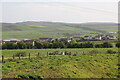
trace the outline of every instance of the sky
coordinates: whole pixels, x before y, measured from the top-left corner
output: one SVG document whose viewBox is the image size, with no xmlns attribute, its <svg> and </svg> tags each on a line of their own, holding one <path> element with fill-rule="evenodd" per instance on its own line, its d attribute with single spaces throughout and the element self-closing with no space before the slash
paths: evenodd
<svg viewBox="0 0 120 80">
<path fill-rule="evenodd" d="M 107 1 L 101 0 L 84 0 L 84 3 L 83 0 L 58 0 L 60 1 L 56 0 L 1 0 L 0 6 L 1 4 L 0 12 L 1 10 L 0 17 L 0 22 L 7 22 L 12 23 L 26 21 L 47 21 L 60 22 L 77 23 L 95 22 L 118 22 L 118 0 L 105 0 Z"/>
<path fill-rule="evenodd" d="M 87 2 L 92 2 L 90 1 L 99 2 L 118 2 L 120 0 L 1 0 L 1 2 L 84 2 L 82 1 Z"/>
</svg>

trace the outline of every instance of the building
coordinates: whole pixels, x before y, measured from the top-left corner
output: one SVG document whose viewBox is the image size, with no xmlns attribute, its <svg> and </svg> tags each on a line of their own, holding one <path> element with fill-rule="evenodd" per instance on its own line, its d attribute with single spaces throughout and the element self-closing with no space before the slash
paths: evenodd
<svg viewBox="0 0 120 80">
<path fill-rule="evenodd" d="M 73 37 L 72 40 L 80 41 L 84 39 L 81 37 Z"/>
<path fill-rule="evenodd" d="M 89 41 L 87 40 L 92 40 L 94 38 L 91 36 L 84 36 L 83 39 Z"/>
<path fill-rule="evenodd" d="M 59 39 L 59 42 L 68 42 L 72 41 L 72 38 L 63 38 Z"/>
<path fill-rule="evenodd" d="M 109 35 L 105 36 L 108 38 L 106 39 L 113 40 L 117 40 L 117 37 Z"/>
<path fill-rule="evenodd" d="M 96 36 L 92 39 L 97 40 L 102 40 L 102 36 Z"/>
<path fill-rule="evenodd" d="M 50 38 L 39 38 L 40 41 L 45 42 L 51 42 L 55 40 L 56 39 Z"/>
</svg>

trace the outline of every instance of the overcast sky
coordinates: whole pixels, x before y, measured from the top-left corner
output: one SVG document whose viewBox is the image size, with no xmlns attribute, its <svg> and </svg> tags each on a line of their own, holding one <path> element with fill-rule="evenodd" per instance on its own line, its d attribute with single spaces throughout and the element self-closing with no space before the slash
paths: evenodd
<svg viewBox="0 0 120 80">
<path fill-rule="evenodd" d="M 43 0 L 45 1 L 39 0 L 16 0 L 18 1 L 12 0 L 2 0 L 1 5 L 2 9 L 0 14 L 2 18 L 1 20 L 0 18 L 0 22 L 13 22 L 30 21 L 47 21 L 64 22 L 72 22 L 76 23 L 91 22 L 118 22 L 118 0 L 106 0 L 106 2 L 102 2 L 105 0 L 91 0 L 91 2 L 89 2 L 85 0 L 83 3 L 83 0 L 69 0 L 69 3 L 68 0 L 49 0 Z"/>
</svg>

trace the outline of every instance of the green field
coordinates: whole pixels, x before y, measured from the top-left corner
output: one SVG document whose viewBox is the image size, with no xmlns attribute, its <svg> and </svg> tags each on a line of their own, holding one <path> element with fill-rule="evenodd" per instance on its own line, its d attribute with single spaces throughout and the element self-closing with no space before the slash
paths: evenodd
<svg viewBox="0 0 120 80">
<path fill-rule="evenodd" d="M 5 59 L 11 58 L 12 60 L 12 55 L 17 53 L 20 52 L 25 52 L 26 54 L 30 53 L 33 55 L 31 56 L 36 56 L 38 52 L 40 53 L 40 57 L 31 57 L 31 59 L 25 58 L 19 60 L 17 59 L 14 61 L 9 61 L 11 62 L 6 61 L 6 62 L 2 64 L 3 73 L 3 77 L 6 78 L 117 78 L 118 76 L 118 54 L 109 54 L 108 55 L 107 50 L 112 50 L 118 52 L 118 48 L 86 48 L 82 49 L 83 48 L 79 49 L 32 49 L 14 50 L 2 50 L 3 56 L 7 58 Z M 77 55 L 78 56 L 68 55 L 51 55 L 47 56 L 46 53 L 49 52 L 55 52 L 53 51 L 58 51 L 62 52 L 63 51 L 72 52 L 72 54 L 76 53 Z M 97 51 L 97 53 L 94 53 L 94 51 Z M 84 55 L 83 53 L 84 51 Z M 43 55 L 45 56 L 42 56 Z"/>
<path fill-rule="evenodd" d="M 90 54 L 88 53 L 94 50 L 95 50 L 100 53 L 106 53 L 107 50 L 112 50 L 118 52 L 118 48 L 79 48 L 73 49 L 75 48 L 71 49 L 73 48 L 70 49 L 68 48 L 66 49 L 24 49 L 10 50 L 2 50 L 2 55 L 4 55 L 6 57 L 12 57 L 12 55 L 17 53 L 20 52 L 25 52 L 27 54 L 32 53 L 30 54 L 34 56 L 38 54 L 38 52 L 42 55 L 47 55 L 47 52 L 52 52 L 57 51 L 62 52 L 65 51 L 73 53 L 71 54 L 77 53 L 78 55 L 83 53 L 88 54 Z"/>
<path fill-rule="evenodd" d="M 6 23 L 5 25 L 5 23 L 1 26 L 0 27 L 2 27 L 2 39 L 8 39 L 15 38 L 19 39 L 24 38 L 32 39 L 36 39 L 45 37 L 50 38 L 62 38 L 66 37 L 81 36 L 89 35 L 94 36 L 98 34 L 107 33 L 110 32 L 117 32 L 118 30 L 118 26 L 114 23 L 100 23 L 94 24 L 96 23 L 77 24 L 62 23 L 50 22 L 21 22 L 23 23 L 18 23 L 14 24 Z M 97 34 L 93 34 L 96 33 L 97 33 Z"/>
<path fill-rule="evenodd" d="M 71 48 L 64 49 L 26 49 L 0 50 L 1 51 L 4 58 L 4 63 L 2 63 L 2 74 L 3 78 L 31 78 L 35 80 L 38 78 L 116 78 L 120 76 L 118 73 L 119 66 L 118 61 L 118 48 L 115 47 L 115 42 L 110 42 L 114 45 L 113 48 L 78 48 L 70 49 Z M 2 39 L 9 39 L 14 38 L 21 39 L 26 38 L 30 39 L 49 38 L 56 38 L 75 37 L 82 37 L 87 35 L 88 36 L 95 36 L 99 34 L 107 34 L 110 32 L 116 32 L 118 31 L 118 27 L 116 23 L 83 23 L 79 24 L 69 23 L 49 22 L 41 22 L 27 21 L 29 22 L 13 23 L 14 24 L 8 23 L 3 23 L 1 27 L 3 32 L 0 31 L 2 34 Z M 72 54 L 70 55 L 47 55 L 47 53 L 52 53 L 57 51 L 58 52 L 67 52 Z M 21 58 L 17 56 L 18 57 L 14 56 L 20 53 L 23 53 L 27 55 Z M 103 42 L 93 42 L 94 44 L 98 44 Z M 29 57 L 29 52 L 31 57 L 30 59 Z M 113 35 L 117 36 L 119 35 L 115 34 Z M 40 54 L 38 57 L 38 53 Z"/>
</svg>

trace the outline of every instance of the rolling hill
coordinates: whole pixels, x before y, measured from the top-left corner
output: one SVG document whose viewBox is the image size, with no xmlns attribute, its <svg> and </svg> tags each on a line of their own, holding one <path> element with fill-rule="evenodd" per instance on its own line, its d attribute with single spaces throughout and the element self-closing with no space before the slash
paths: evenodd
<svg viewBox="0 0 120 80">
<path fill-rule="evenodd" d="M 10 23 L 0 23 L 2 24 L 1 28 L 2 26 L 2 32 L 1 31 L 0 33 L 2 33 L 2 37 L 4 39 L 18 38 L 16 39 L 24 38 L 33 39 L 37 39 L 41 37 L 59 38 L 67 37 L 80 36 L 89 35 L 93 35 L 93 36 L 99 33 L 99 34 L 102 33 L 107 34 L 105 33 L 112 32 L 117 32 L 118 28 L 117 23 L 100 23 L 96 22 L 88 23 L 80 23 L 82 24 L 75 23 L 77 24 L 73 23 L 68 23 L 52 22 L 46 22 L 42 21 L 40 22 L 30 21 L 25 21 L 27 22 Z"/>
</svg>

